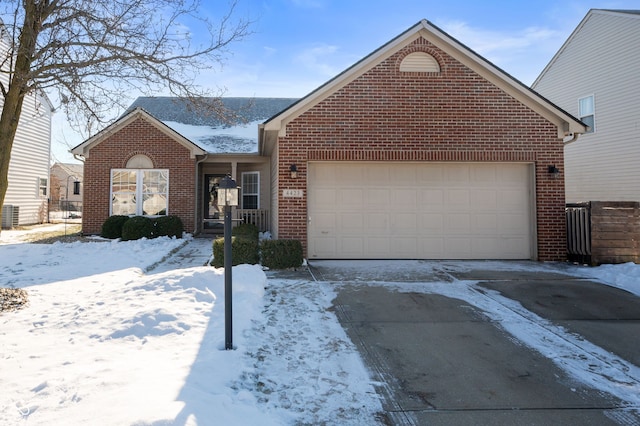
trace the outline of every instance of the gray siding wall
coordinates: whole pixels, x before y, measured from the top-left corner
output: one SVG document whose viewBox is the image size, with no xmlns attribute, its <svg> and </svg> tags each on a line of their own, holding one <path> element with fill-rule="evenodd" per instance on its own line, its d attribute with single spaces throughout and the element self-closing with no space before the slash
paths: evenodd
<svg viewBox="0 0 640 426">
<path fill-rule="evenodd" d="M 581 135 L 578 140 L 565 147 L 566 197 L 568 202 L 589 201 L 640 201 L 640 71 L 640 16 L 636 15 L 597 11 L 593 11 L 582 23 L 546 70 L 533 85 L 534 89 L 573 115 L 578 116 L 578 99 L 590 95 L 595 95 L 595 133 Z"/>
<path fill-rule="evenodd" d="M 32 93 L 25 98 L 20 122 L 12 150 L 8 177 L 9 183 L 4 204 L 9 205 L 19 206 L 19 224 L 24 225 L 47 222 L 48 218 L 49 174 L 50 162 L 51 118 L 52 112 L 50 103 L 46 98 Z M 41 195 L 39 191 L 39 178 L 47 179 L 46 195 Z M 0 73 L 0 78 L 5 86 L 8 82 L 8 76 Z M 0 49 L 6 50 L 5 40 L 0 39 Z M 0 96 L 0 108 L 4 102 Z"/>
</svg>

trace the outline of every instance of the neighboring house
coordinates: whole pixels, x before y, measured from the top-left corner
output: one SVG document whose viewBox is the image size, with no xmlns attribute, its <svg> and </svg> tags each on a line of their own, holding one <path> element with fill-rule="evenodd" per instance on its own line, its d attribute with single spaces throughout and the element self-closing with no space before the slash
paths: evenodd
<svg viewBox="0 0 640 426">
<path fill-rule="evenodd" d="M 590 131 L 565 147 L 566 197 L 568 202 L 597 201 L 640 201 L 640 121 L 638 114 L 640 103 L 640 10 L 609 10 L 591 9 L 533 84 L 532 88 L 590 126 Z"/>
<path fill-rule="evenodd" d="M 275 238 L 301 240 L 307 258 L 520 259 L 558 260 L 567 257 L 564 210 L 563 137 L 586 131 L 586 126 L 427 21 L 420 22 L 303 98 L 260 124 L 255 153 L 217 153 L 159 121 L 143 109 L 135 109 L 108 128 L 71 151 L 85 157 L 85 203 L 83 232 L 98 233 L 102 222 L 121 205 L 128 214 L 153 213 L 178 214 L 193 232 L 203 232 L 215 204 L 215 178 L 229 173 L 242 188 L 240 212 L 268 208 L 269 230 Z M 136 199 L 161 193 L 169 208 L 147 213 Z M 145 194 L 141 182 L 152 182 Z"/>
<path fill-rule="evenodd" d="M 80 216 L 82 211 L 82 193 L 83 165 L 74 163 L 56 163 L 51 167 L 50 174 L 50 217 L 53 211 L 60 212 L 62 217 L 69 213 L 73 216 Z"/>
<path fill-rule="evenodd" d="M 53 108 L 45 94 L 31 92 L 24 100 L 22 112 L 11 153 L 8 175 L 8 186 L 2 209 L 2 228 L 9 228 L 17 226 L 47 222 L 48 213 L 49 179 L 51 132 L 51 119 Z M 5 56 L 8 48 L 7 40 L 0 34 L 0 55 Z M 0 71 L 0 81 L 6 88 L 8 84 L 8 74 Z M 5 101 L 0 95 L 0 109 Z"/>
</svg>

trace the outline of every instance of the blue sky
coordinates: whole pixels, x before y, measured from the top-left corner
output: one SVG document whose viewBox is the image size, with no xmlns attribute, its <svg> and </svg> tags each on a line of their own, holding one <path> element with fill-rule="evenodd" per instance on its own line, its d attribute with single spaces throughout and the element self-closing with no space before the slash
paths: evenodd
<svg viewBox="0 0 640 426">
<path fill-rule="evenodd" d="M 253 34 L 243 41 L 233 44 L 223 66 L 200 75 L 199 84 L 226 89 L 225 96 L 271 97 L 302 97 L 418 22 L 422 19 L 428 20 L 525 84 L 530 85 L 591 8 L 610 9 L 640 9 L 640 0 L 591 1 L 579 0 L 509 0 L 452 0 L 444 1 L 422 0 L 238 0 L 236 15 L 253 20 Z M 81 138 L 64 129 L 64 117 L 55 117 L 52 137 L 54 161 L 73 161 L 72 156 L 65 154 L 68 146 L 82 142 Z M 217 6 L 207 5 L 203 12 L 215 16 Z M 215 1 L 215 5 L 227 3 Z"/>
</svg>

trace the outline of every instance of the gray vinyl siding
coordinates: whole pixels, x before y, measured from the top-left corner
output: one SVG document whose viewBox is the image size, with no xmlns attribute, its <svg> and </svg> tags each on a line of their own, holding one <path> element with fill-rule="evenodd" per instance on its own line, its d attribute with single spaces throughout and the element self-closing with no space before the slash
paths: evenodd
<svg viewBox="0 0 640 426">
<path fill-rule="evenodd" d="M 578 140 L 565 147 L 566 197 L 568 202 L 587 201 L 640 201 L 640 112 L 640 21 L 640 16 L 630 14 L 592 11 L 585 19 L 534 84 L 534 89 L 573 115 L 578 116 L 578 98 L 593 95 L 595 100 L 595 132 L 579 136 Z"/>
<path fill-rule="evenodd" d="M 25 98 L 22 112 L 17 132 L 12 149 L 8 177 L 9 185 L 5 196 L 4 205 L 19 206 L 19 225 L 26 225 L 45 222 L 48 220 L 48 199 L 50 192 L 49 188 L 51 117 L 52 112 L 50 103 L 46 97 L 37 95 L 32 93 Z M 44 197 L 39 194 L 39 178 L 47 179 L 47 193 Z M 7 74 L 0 74 L 0 78 L 6 86 L 8 82 Z M 0 39 L 0 48 L 6 49 L 4 40 Z M 0 96 L 0 108 L 4 102 Z"/>
</svg>

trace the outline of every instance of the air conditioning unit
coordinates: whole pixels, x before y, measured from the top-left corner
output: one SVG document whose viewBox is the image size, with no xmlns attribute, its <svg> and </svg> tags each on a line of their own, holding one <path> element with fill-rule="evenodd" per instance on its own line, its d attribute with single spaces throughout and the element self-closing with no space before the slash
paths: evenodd
<svg viewBox="0 0 640 426">
<path fill-rule="evenodd" d="M 6 229 L 15 228 L 19 226 L 19 206 L 9 205 L 4 205 L 2 208 L 2 217 L 1 226 Z"/>
</svg>

